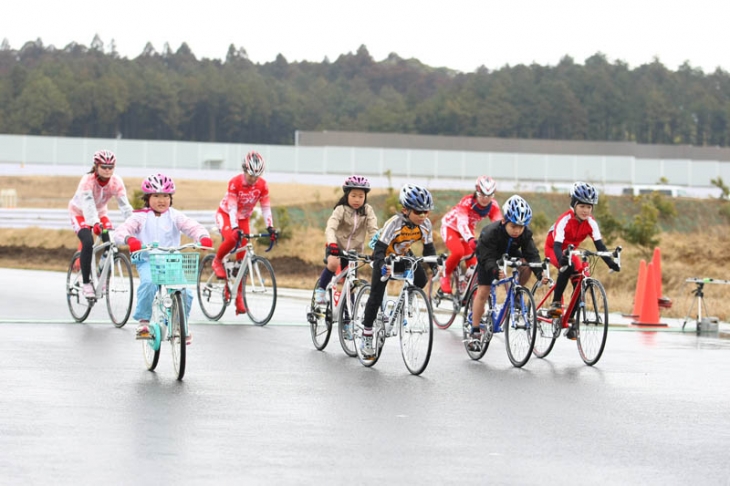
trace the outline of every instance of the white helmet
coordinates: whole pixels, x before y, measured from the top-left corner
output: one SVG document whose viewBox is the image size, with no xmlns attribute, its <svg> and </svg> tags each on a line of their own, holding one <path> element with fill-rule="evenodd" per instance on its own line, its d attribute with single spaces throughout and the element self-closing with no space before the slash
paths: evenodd
<svg viewBox="0 0 730 486">
<path fill-rule="evenodd" d="M 242 168 L 244 172 L 252 176 L 257 177 L 261 176 L 265 169 L 265 162 L 263 157 L 259 153 L 255 151 L 250 151 L 246 156 L 242 164 Z"/>
</svg>

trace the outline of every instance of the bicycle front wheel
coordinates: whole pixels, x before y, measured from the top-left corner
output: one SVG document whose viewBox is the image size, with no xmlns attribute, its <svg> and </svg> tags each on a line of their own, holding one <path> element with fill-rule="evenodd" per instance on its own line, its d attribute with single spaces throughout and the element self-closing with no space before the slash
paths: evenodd
<svg viewBox="0 0 730 486">
<path fill-rule="evenodd" d="M 117 328 L 123 327 L 126 323 L 131 313 L 133 298 L 133 281 L 131 264 L 126 255 L 118 252 L 114 256 L 112 264 L 107 275 L 105 286 L 106 299 L 107 309 L 111 320 Z"/>
<path fill-rule="evenodd" d="M 382 332 L 382 326 L 377 326 L 377 319 L 373 326 L 373 345 L 375 352 L 374 356 L 365 357 L 362 352 L 363 350 L 363 333 L 364 327 L 362 323 L 364 318 L 366 304 L 369 299 L 371 292 L 371 284 L 366 284 L 360 289 L 355 300 L 355 305 L 353 319 L 353 336 L 354 346 L 359 360 L 364 367 L 372 367 L 379 359 L 384 341 L 384 332 Z"/>
<path fill-rule="evenodd" d="M 578 349 L 582 359 L 587 365 L 591 366 L 597 363 L 601 356 L 605 347 L 609 322 L 608 317 L 608 305 L 605 290 L 600 282 L 592 278 L 586 278 L 583 283 L 582 299 L 584 304 L 583 308 L 578 311 L 576 316 L 579 320 L 579 330 L 577 340 Z"/>
<path fill-rule="evenodd" d="M 534 284 L 532 291 L 533 299 L 536 304 L 536 331 L 534 343 L 533 352 L 538 358 L 546 358 L 553 348 L 557 339 L 560 335 L 561 323 L 561 318 L 552 318 L 545 315 L 542 310 L 547 310 L 551 301 L 547 298 L 553 292 L 553 286 L 543 284 L 540 280 Z"/>
<path fill-rule="evenodd" d="M 460 297 L 458 293 L 458 283 L 455 271 L 452 275 L 451 282 L 453 293 L 444 293 L 441 289 L 440 282 L 431 280 L 428 285 L 429 293 L 429 299 L 432 309 L 433 321 L 439 329 L 448 329 L 452 324 L 458 312 L 460 307 L 459 303 Z"/>
<path fill-rule="evenodd" d="M 329 297 L 330 293 L 327 291 L 325 292 L 326 300 L 325 304 L 316 305 L 316 294 L 319 287 L 319 278 L 314 287 L 311 299 L 309 312 L 307 316 L 310 326 L 310 331 L 313 343 L 317 350 L 324 350 L 327 345 L 331 335 L 332 325 L 332 303 Z"/>
<path fill-rule="evenodd" d="M 242 291 L 247 314 L 252 321 L 257 325 L 262 326 L 267 324 L 272 317 L 276 306 L 277 294 L 277 288 L 275 276 L 273 268 L 270 263 L 266 258 L 256 256 L 251 260 L 251 265 L 246 267 L 244 271 Z"/>
<path fill-rule="evenodd" d="M 512 307 L 509 311 L 505 328 L 505 343 L 509 359 L 514 366 L 519 368 L 525 365 L 532 354 L 535 341 L 536 329 L 536 317 L 535 304 L 531 292 L 526 288 L 521 286 L 517 286 L 514 291 L 513 298 L 511 302 Z"/>
<path fill-rule="evenodd" d="M 182 380 L 184 376 L 186 367 L 186 341 L 187 333 L 186 316 L 181 292 L 176 292 L 173 296 L 172 305 L 170 309 L 171 319 L 169 325 L 169 340 L 172 346 L 172 351 L 173 365 L 177 376 L 177 380 Z"/>
<path fill-rule="evenodd" d="M 357 357 L 357 352 L 353 335 L 353 321 L 352 317 L 355 311 L 355 302 L 356 296 L 355 289 L 351 289 L 349 295 L 342 293 L 339 299 L 345 299 L 340 305 L 338 319 L 338 333 L 341 346 L 346 355 L 352 357 Z"/>
<path fill-rule="evenodd" d="M 84 297 L 82 288 L 83 283 L 80 266 L 80 252 L 77 251 L 73 256 L 70 263 L 67 274 L 66 285 L 67 303 L 71 314 L 76 322 L 82 322 L 88 317 L 93 303 Z"/>
<path fill-rule="evenodd" d="M 493 334 L 492 317 L 488 307 L 486 308 L 480 321 L 481 337 L 479 344 L 471 343 L 471 336 L 473 317 L 473 309 L 474 301 L 477 291 L 476 287 L 470 291 L 464 311 L 464 321 L 462 330 L 464 347 L 468 355 L 474 360 L 480 360 L 486 353 L 492 338 Z M 491 300 L 490 296 L 487 300 Z"/>
<path fill-rule="evenodd" d="M 227 280 L 218 278 L 213 270 L 212 265 L 215 255 L 206 255 L 200 264 L 197 282 L 197 291 L 198 299 L 202 312 L 208 319 L 216 321 L 222 317 L 230 300 L 230 293 L 227 289 Z"/>
<path fill-rule="evenodd" d="M 402 357 L 409 372 L 414 375 L 420 375 L 426 368 L 430 359 L 433 340 L 433 314 L 426 293 L 421 289 L 412 287 L 408 290 L 410 304 L 397 316 L 394 325 L 400 325 L 399 333 Z"/>
</svg>

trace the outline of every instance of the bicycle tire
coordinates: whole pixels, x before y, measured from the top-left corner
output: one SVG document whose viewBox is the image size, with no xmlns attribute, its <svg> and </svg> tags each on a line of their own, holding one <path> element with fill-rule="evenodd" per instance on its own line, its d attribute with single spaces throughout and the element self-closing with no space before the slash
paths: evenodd
<svg viewBox="0 0 730 486">
<path fill-rule="evenodd" d="M 270 263 L 266 258 L 258 256 L 254 256 L 251 262 L 251 266 L 246 266 L 242 280 L 241 292 L 242 292 L 247 314 L 254 324 L 258 326 L 263 326 L 267 324 L 272 317 L 276 307 L 277 295 L 277 288 L 275 274 L 273 268 Z M 253 269 L 253 275 L 251 275 L 250 269 Z"/>
<path fill-rule="evenodd" d="M 230 292 L 226 292 L 227 288 L 227 280 L 218 278 L 212 268 L 212 265 L 215 255 L 211 254 L 204 257 L 200 264 L 197 281 L 197 291 L 198 301 L 202 312 L 210 320 L 217 321 L 222 317 L 230 301 Z"/>
<path fill-rule="evenodd" d="M 143 340 L 142 343 L 143 355 L 147 369 L 151 372 L 155 370 L 159 362 L 161 343 L 161 335 L 160 337 L 161 327 L 159 324 L 151 323 L 148 326 L 153 336 L 152 339 Z"/>
<path fill-rule="evenodd" d="M 544 358 L 548 356 L 552 350 L 560 334 L 561 326 L 561 318 L 555 319 L 540 315 L 540 310 L 547 308 L 551 304 L 547 297 L 553 287 L 549 285 L 545 285 L 539 280 L 533 286 L 531 291 L 536 305 L 536 332 L 533 350 L 533 354 L 539 358 Z M 543 301 L 543 305 L 539 304 Z"/>
<path fill-rule="evenodd" d="M 536 331 L 536 313 L 534 300 L 532 294 L 527 288 L 516 285 L 511 303 L 512 309 L 508 312 L 505 324 L 505 343 L 508 356 L 514 367 L 521 368 L 528 362 L 534 347 Z"/>
<path fill-rule="evenodd" d="M 317 279 L 312 294 L 309 311 L 307 316 L 310 326 L 310 332 L 313 343 L 316 349 L 321 351 L 325 349 L 330 339 L 332 327 L 332 303 L 330 297 L 330 292 L 325 291 L 326 301 L 325 306 L 316 305 L 315 300 L 316 291 L 319 287 L 319 279 Z"/>
<path fill-rule="evenodd" d="M 66 294 L 69 311 L 76 322 L 83 322 L 88 316 L 95 301 L 87 299 L 83 296 L 83 282 L 80 267 L 80 251 L 76 251 L 73 255 L 68 269 L 66 283 Z M 79 262 L 77 269 L 74 268 L 78 260 Z"/>
<path fill-rule="evenodd" d="M 587 278 L 583 280 L 581 298 L 584 304 L 577 314 L 579 321 L 579 328 L 577 340 L 578 349 L 582 359 L 586 365 L 593 366 L 599 361 L 605 348 L 609 323 L 608 316 L 608 304 L 606 294 L 602 285 L 597 279 Z"/>
<path fill-rule="evenodd" d="M 178 380 L 182 380 L 185 374 L 186 368 L 186 342 L 187 330 L 185 309 L 182 297 L 182 293 L 180 291 L 173 293 L 172 300 L 172 305 L 170 309 L 169 338 L 172 348 L 173 365 Z"/>
<path fill-rule="evenodd" d="M 124 326 L 128 320 L 132 310 L 134 288 L 131 263 L 125 254 L 117 252 L 114 257 L 107 275 L 105 292 L 106 296 L 107 311 L 116 328 L 120 328 Z"/>
<path fill-rule="evenodd" d="M 447 329 L 451 326 L 459 312 L 461 296 L 458 292 L 458 286 L 457 271 L 454 271 L 451 278 L 452 294 L 444 294 L 441 290 L 440 283 L 429 280 L 429 286 L 428 299 L 431 305 L 434 322 L 439 329 Z"/>
<path fill-rule="evenodd" d="M 401 352 L 405 365 L 411 374 L 420 375 L 427 367 L 431 356 L 433 341 L 433 314 L 430 303 L 426 294 L 422 289 L 410 287 L 409 296 L 410 304 L 404 307 L 395 318 L 397 323 L 400 327 L 399 333 Z"/>
<path fill-rule="evenodd" d="M 491 312 L 485 310 L 480 323 L 480 327 L 482 331 L 482 335 L 479 350 L 472 350 L 469 345 L 471 335 L 472 321 L 471 321 L 473 302 L 477 291 L 476 287 L 470 291 L 464 311 L 464 321 L 462 329 L 463 343 L 466 351 L 470 358 L 479 361 L 486 353 L 493 336 L 493 329 Z M 491 300 L 491 295 L 487 300 Z"/>
<path fill-rule="evenodd" d="M 339 299 L 347 298 L 341 303 L 338 314 L 338 335 L 341 346 L 346 355 L 350 357 L 357 357 L 357 352 L 355 345 L 353 328 L 351 316 L 353 315 L 355 307 L 355 301 L 357 294 L 355 288 L 367 285 L 363 280 L 357 287 L 351 289 L 349 299 L 343 291 Z"/>
<path fill-rule="evenodd" d="M 373 338 L 375 350 L 375 355 L 372 357 L 365 358 L 362 353 L 363 328 L 362 321 L 364 317 L 365 306 L 370 296 L 371 285 L 366 283 L 358 292 L 355 302 L 355 306 L 353 320 L 354 324 L 353 331 L 354 346 L 357 354 L 358 359 L 363 366 L 367 367 L 371 367 L 376 364 L 380 357 L 384 340 L 384 331 L 377 318 L 373 325 Z"/>
</svg>

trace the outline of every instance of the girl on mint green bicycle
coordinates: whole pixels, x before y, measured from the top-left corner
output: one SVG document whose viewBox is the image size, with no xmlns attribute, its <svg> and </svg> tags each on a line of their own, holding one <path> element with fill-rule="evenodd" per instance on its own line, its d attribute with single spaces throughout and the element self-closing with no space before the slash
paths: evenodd
<svg viewBox="0 0 730 486">
<path fill-rule="evenodd" d="M 184 234 L 204 247 L 213 247 L 212 240 L 207 230 L 199 223 L 172 207 L 175 185 L 172 179 L 162 174 L 153 174 L 144 179 L 141 186 L 145 205 L 143 209 L 134 212 L 114 233 L 114 238 L 117 245 L 128 244 L 130 253 L 141 250 L 143 244 L 157 243 L 160 247 L 178 247 L 181 243 L 181 234 Z M 140 279 L 137 295 L 137 305 L 133 316 L 139 323 L 136 332 L 136 339 L 151 339 L 148 326 L 152 311 L 152 305 L 157 287 L 152 281 L 148 256 L 142 252 L 141 256 L 133 259 Z M 185 303 L 186 319 L 189 315 L 193 296 L 186 288 L 185 293 Z M 189 332 L 187 340 L 189 345 L 193 335 Z"/>
<path fill-rule="evenodd" d="M 481 331 L 479 327 L 491 289 L 491 283 L 495 280 L 506 278 L 503 272 L 496 262 L 506 254 L 512 257 L 518 257 L 532 263 L 541 263 L 541 258 L 533 240 L 533 234 L 528 226 L 532 217 L 532 211 L 528 203 L 521 197 L 513 194 L 502 206 L 503 220 L 488 224 L 481 232 L 477 246 L 478 269 L 477 270 L 478 286 L 473 305 L 472 328 L 469 345 L 478 348 L 481 338 Z M 519 282 L 523 286 L 529 279 L 529 273 L 530 267 L 521 267 Z M 537 279 L 547 283 L 547 277 L 543 277 L 542 268 L 531 268 Z"/>
<path fill-rule="evenodd" d="M 371 189 L 367 178 L 358 175 L 354 175 L 347 178 L 342 186 L 344 194 L 335 206 L 334 210 L 327 223 L 325 231 L 325 253 L 326 265 L 319 279 L 318 287 L 315 291 L 315 305 L 325 305 L 325 289 L 337 271 L 346 268 L 348 264 L 348 259 L 342 257 L 342 253 L 351 250 L 356 250 L 359 254 L 364 251 L 365 242 L 378 231 L 377 218 L 373 209 L 367 202 L 367 195 Z"/>
</svg>

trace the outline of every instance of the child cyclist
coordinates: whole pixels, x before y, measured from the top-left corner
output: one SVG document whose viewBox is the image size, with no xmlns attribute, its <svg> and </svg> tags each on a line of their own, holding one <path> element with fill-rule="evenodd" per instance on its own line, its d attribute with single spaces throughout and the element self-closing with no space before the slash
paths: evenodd
<svg viewBox="0 0 730 486">
<path fill-rule="evenodd" d="M 563 252 L 571 245 L 577 248 L 589 235 L 593 240 L 597 251 L 607 251 L 599 229 L 598 224 L 592 215 L 593 207 L 598 201 L 598 193 L 593 185 L 583 182 L 575 182 L 571 191 L 571 208 L 560 216 L 548 232 L 545 243 L 545 253 L 553 265 L 559 268 L 569 265 L 569 258 Z M 560 317 L 562 313 L 562 297 L 572 272 L 564 271 L 558 273 L 551 305 L 548 311 L 548 317 Z M 620 267 L 611 258 L 605 257 L 604 261 L 613 271 L 620 272 Z M 575 340 L 577 336 L 575 329 L 571 326 L 566 335 L 568 339 Z M 581 262 L 575 256 L 573 270 L 581 268 Z"/>
<path fill-rule="evenodd" d="M 494 195 L 496 188 L 496 183 L 491 177 L 481 176 L 476 179 L 475 191 L 471 194 L 464 196 L 459 203 L 446 213 L 442 219 L 440 233 L 443 240 L 449 251 L 449 255 L 445 263 L 444 274 L 440 281 L 440 288 L 443 293 L 452 294 L 451 283 L 451 276 L 463 257 L 474 254 L 477 244 L 474 234 L 476 223 L 488 216 L 492 222 L 502 220 L 502 214 Z M 473 257 L 466 261 L 467 266 L 473 265 L 477 259 Z"/>
<path fill-rule="evenodd" d="M 181 232 L 204 247 L 212 247 L 212 241 L 208 232 L 202 225 L 172 207 L 175 185 L 172 179 L 162 174 L 153 174 L 144 179 L 141 186 L 143 194 L 144 208 L 134 212 L 132 216 L 119 226 L 114 234 L 115 242 L 120 245 L 128 244 L 130 253 L 140 250 L 143 244 L 149 244 L 156 242 L 162 247 L 180 247 Z M 140 322 L 136 331 L 136 339 L 150 339 L 148 324 L 152 313 L 152 304 L 157 287 L 152 281 L 148 254 L 137 255 L 132 259 L 136 265 L 140 281 L 137 293 L 137 304 L 133 317 Z M 185 289 L 185 316 L 189 316 L 193 297 L 191 291 Z M 189 332 L 188 345 L 193 337 Z"/>
<path fill-rule="evenodd" d="M 485 311 L 485 306 L 491 291 L 491 285 L 494 280 L 507 277 L 497 263 L 505 254 L 522 259 L 531 263 L 539 263 L 541 258 L 533 240 L 533 234 L 528 226 L 532 217 L 532 211 L 528 203 L 518 195 L 512 195 L 502 207 L 503 219 L 488 225 L 481 232 L 477 247 L 478 268 L 477 272 L 478 286 L 472 309 L 472 327 L 469 346 L 474 349 L 478 348 L 481 338 L 479 323 Z M 524 285 L 530 277 L 530 267 L 520 267 L 519 284 Z M 543 277 L 542 268 L 532 268 L 536 278 L 544 283 L 548 282 L 547 276 Z"/>
<path fill-rule="evenodd" d="M 387 281 L 381 281 L 382 269 L 384 265 L 385 258 L 390 255 L 403 256 L 409 254 L 412 244 L 420 240 L 423 244 L 423 256 L 435 255 L 436 251 L 433 241 L 432 226 L 427 214 L 434 208 L 432 196 L 427 189 L 411 184 L 405 184 L 400 190 L 399 201 L 402 206 L 401 213 L 395 215 L 386 222 L 381 230 L 372 255 L 373 267 L 370 295 L 366 304 L 363 319 L 363 343 L 362 352 L 365 357 L 372 357 L 375 353 L 373 346 L 373 324 L 386 289 Z M 425 287 L 427 280 L 425 270 L 419 265 L 414 270 L 414 284 L 421 288 Z M 435 262 L 431 267 L 436 274 L 436 266 Z"/>
<path fill-rule="evenodd" d="M 104 242 L 108 241 L 109 236 L 103 229 L 111 229 L 112 225 L 107 215 L 107 203 L 114 196 L 125 220 L 132 214 L 133 209 L 127 198 L 125 186 L 120 176 L 114 174 L 116 163 L 116 157 L 113 152 L 106 150 L 96 151 L 93 157 L 93 165 L 91 169 L 81 180 L 75 193 L 68 206 L 73 228 L 80 241 L 80 267 L 82 275 L 83 286 L 82 290 L 84 297 L 92 298 L 96 295 L 90 280 L 91 270 L 91 263 L 93 252 L 93 239 L 92 232 L 97 235 L 101 235 Z"/>
<path fill-rule="evenodd" d="M 364 251 L 365 240 L 371 237 L 378 229 L 377 218 L 373 209 L 367 202 L 367 195 L 371 189 L 367 178 L 358 175 L 354 175 L 347 178 L 342 186 L 344 194 L 336 205 L 332 214 L 328 221 L 325 232 L 326 245 L 325 252 L 326 265 L 319 279 L 319 285 L 315 292 L 315 304 L 322 306 L 325 302 L 325 289 L 338 269 L 344 269 L 348 264 L 347 259 L 341 257 L 342 251 L 355 250 L 359 252 Z"/>
<path fill-rule="evenodd" d="M 251 151 L 245 157 L 242 163 L 243 173 L 234 177 L 229 181 L 227 192 L 220 203 L 216 216 L 216 223 L 223 239 L 211 266 L 219 279 L 226 279 L 225 269 L 222 263 L 222 258 L 234 249 L 238 242 L 242 248 L 248 241 L 241 236 L 250 232 L 250 217 L 257 203 L 260 205 L 264 222 L 272 241 L 276 240 L 277 235 L 273 226 L 273 222 L 267 182 L 261 177 L 265 169 L 265 160 L 258 152 Z M 246 312 L 241 292 L 236 291 L 236 315 Z M 244 253 L 238 253 L 238 259 L 244 258 Z"/>
</svg>

